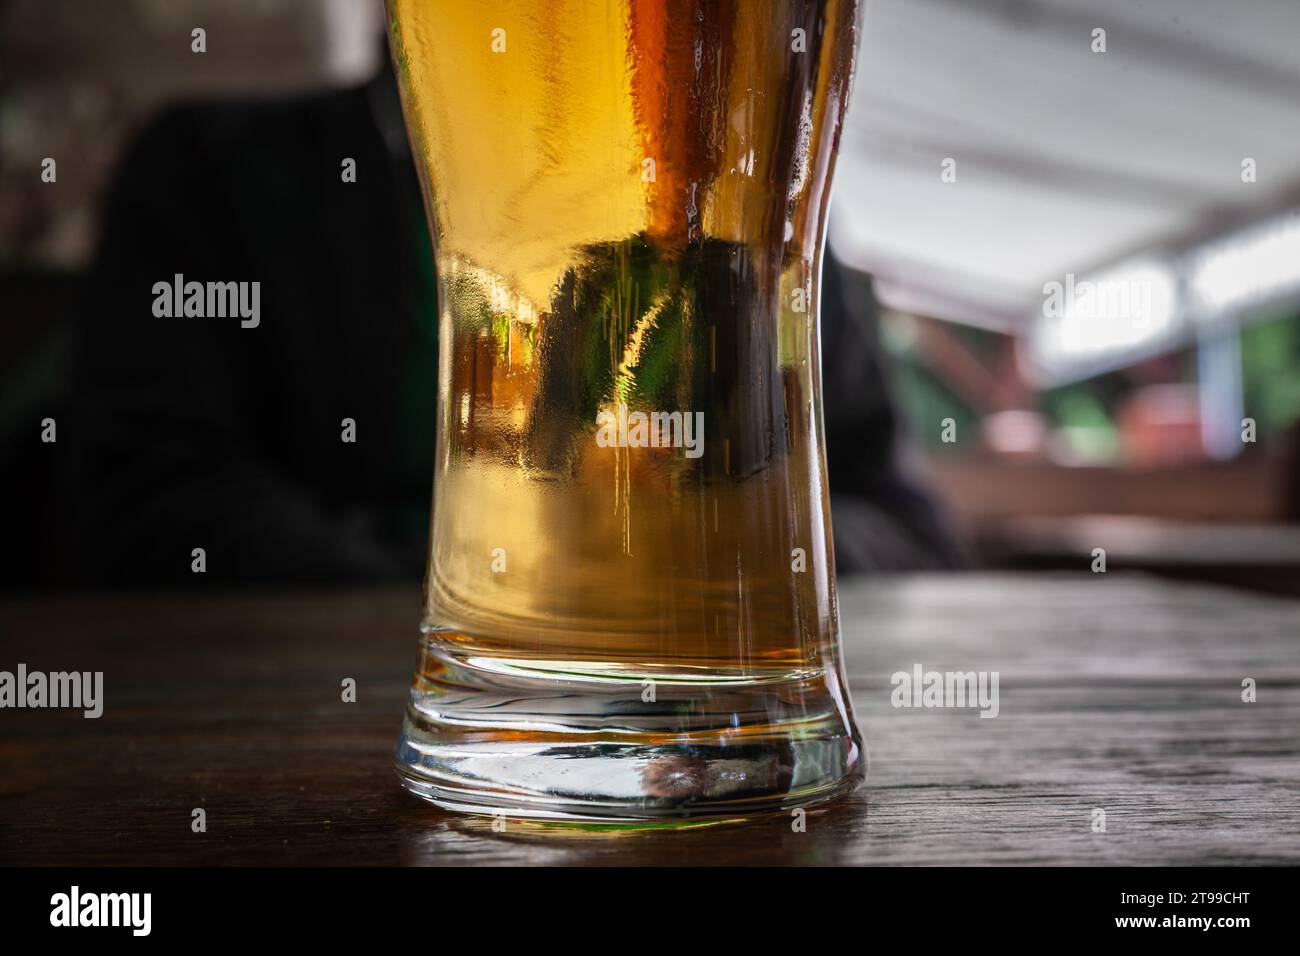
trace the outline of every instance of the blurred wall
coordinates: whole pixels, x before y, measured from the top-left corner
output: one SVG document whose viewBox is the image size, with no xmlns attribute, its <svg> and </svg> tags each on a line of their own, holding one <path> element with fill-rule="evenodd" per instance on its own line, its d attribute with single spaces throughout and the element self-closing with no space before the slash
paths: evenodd
<svg viewBox="0 0 1300 956">
<path fill-rule="evenodd" d="M 356 83 L 374 70 L 382 52 L 383 0 L 0 0 L 0 268 L 74 269 L 86 262 L 94 239 L 95 206 L 121 146 L 138 125 L 168 101 L 199 96 L 268 95 L 318 86 Z M 46 156 L 57 160 L 57 189 L 40 181 L 41 163 Z M 201 27 L 206 31 L 206 53 L 192 52 L 191 31 Z"/>
</svg>

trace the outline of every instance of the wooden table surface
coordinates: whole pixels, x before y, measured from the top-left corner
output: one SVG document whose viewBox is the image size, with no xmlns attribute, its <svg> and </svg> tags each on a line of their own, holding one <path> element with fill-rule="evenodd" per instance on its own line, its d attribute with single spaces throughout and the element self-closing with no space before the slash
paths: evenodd
<svg viewBox="0 0 1300 956">
<path fill-rule="evenodd" d="M 0 864 L 287 864 L 1178 864 L 1295 863 L 1300 860 L 1300 604 L 1281 599 L 1116 575 L 978 575 L 840 582 L 847 669 L 872 765 L 867 783 L 848 800 L 808 816 L 806 833 L 793 832 L 788 816 L 706 828 L 611 835 L 508 824 L 506 831 L 425 805 L 398 789 L 390 757 L 414 657 L 417 589 L 316 595 L 10 599 L 0 606 L 0 670 L 104 670 L 106 708 L 98 721 L 70 711 L 0 709 Z M 1000 672 L 1000 715 L 986 720 L 973 710 L 896 709 L 889 675 L 919 663 L 929 669 Z M 356 679 L 358 702 L 341 702 L 341 680 Z M 207 832 L 191 832 L 192 809 L 206 810 Z M 1257 702 L 1243 703 L 1241 682 L 1257 681 Z M 1096 808 L 1105 810 L 1106 832 L 1092 830 Z"/>
</svg>

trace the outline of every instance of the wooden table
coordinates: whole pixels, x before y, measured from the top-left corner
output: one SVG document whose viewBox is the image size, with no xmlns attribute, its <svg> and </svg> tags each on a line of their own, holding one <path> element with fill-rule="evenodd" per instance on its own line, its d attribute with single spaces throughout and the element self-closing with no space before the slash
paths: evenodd
<svg viewBox="0 0 1300 956">
<path fill-rule="evenodd" d="M 974 575 L 842 582 L 840 593 L 848 672 L 871 759 L 869 782 L 852 797 L 809 818 L 802 834 L 784 816 L 747 824 L 616 836 L 509 825 L 506 832 L 424 805 L 399 789 L 389 763 L 414 651 L 417 590 L 311 595 L 23 599 L 0 606 L 0 670 L 104 670 L 107 705 L 98 721 L 71 711 L 0 710 L 0 864 L 90 864 L 824 864 L 1152 864 L 1297 863 L 1300 851 L 1300 603 L 1131 576 L 1083 574 L 1062 576 Z M 1001 714 L 985 720 L 974 710 L 893 708 L 890 675 L 920 664 L 927 670 L 998 671 Z M 356 679 L 358 702 L 341 702 L 341 680 Z M 206 810 L 207 833 L 191 832 L 192 809 Z M 1246 677 L 1257 681 L 1257 702 L 1240 700 Z M 1106 832 L 1092 829 L 1097 808 L 1105 810 Z"/>
</svg>

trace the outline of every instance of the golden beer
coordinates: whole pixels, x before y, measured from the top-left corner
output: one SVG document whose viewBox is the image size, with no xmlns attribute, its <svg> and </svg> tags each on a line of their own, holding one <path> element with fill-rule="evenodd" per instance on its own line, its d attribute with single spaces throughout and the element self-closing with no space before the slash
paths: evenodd
<svg viewBox="0 0 1300 956">
<path fill-rule="evenodd" d="M 434 501 L 420 662 L 397 760 L 407 787 L 447 807 L 539 817 L 631 819 L 743 812 L 822 800 L 849 787 L 863 764 L 840 669 L 818 374 L 817 285 L 829 179 L 851 77 L 857 13 L 854 0 L 456 0 L 390 0 L 393 47 L 415 159 L 424 185 L 439 278 L 440 363 Z"/>
</svg>

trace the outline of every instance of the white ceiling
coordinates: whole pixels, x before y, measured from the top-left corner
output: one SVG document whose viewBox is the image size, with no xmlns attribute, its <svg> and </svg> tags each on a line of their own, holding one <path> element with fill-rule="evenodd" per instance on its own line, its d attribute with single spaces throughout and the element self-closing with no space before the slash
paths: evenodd
<svg viewBox="0 0 1300 956">
<path fill-rule="evenodd" d="M 886 303 L 954 320 L 1006 324 L 1025 318 L 1041 305 L 1043 282 L 1088 270 L 1139 249 L 1212 231 L 1217 225 L 1282 207 L 1296 198 L 1300 175 L 1300 0 L 866 0 L 854 96 L 842 143 L 830 229 L 837 256 L 876 274 Z M 940 164 L 947 156 L 957 160 L 957 182 L 941 183 Z M 1240 165 L 1246 156 L 1257 160 L 1257 183 L 1243 184 Z M 1107 53 L 1092 53 L 1092 29 L 1106 29 Z"/>
</svg>

